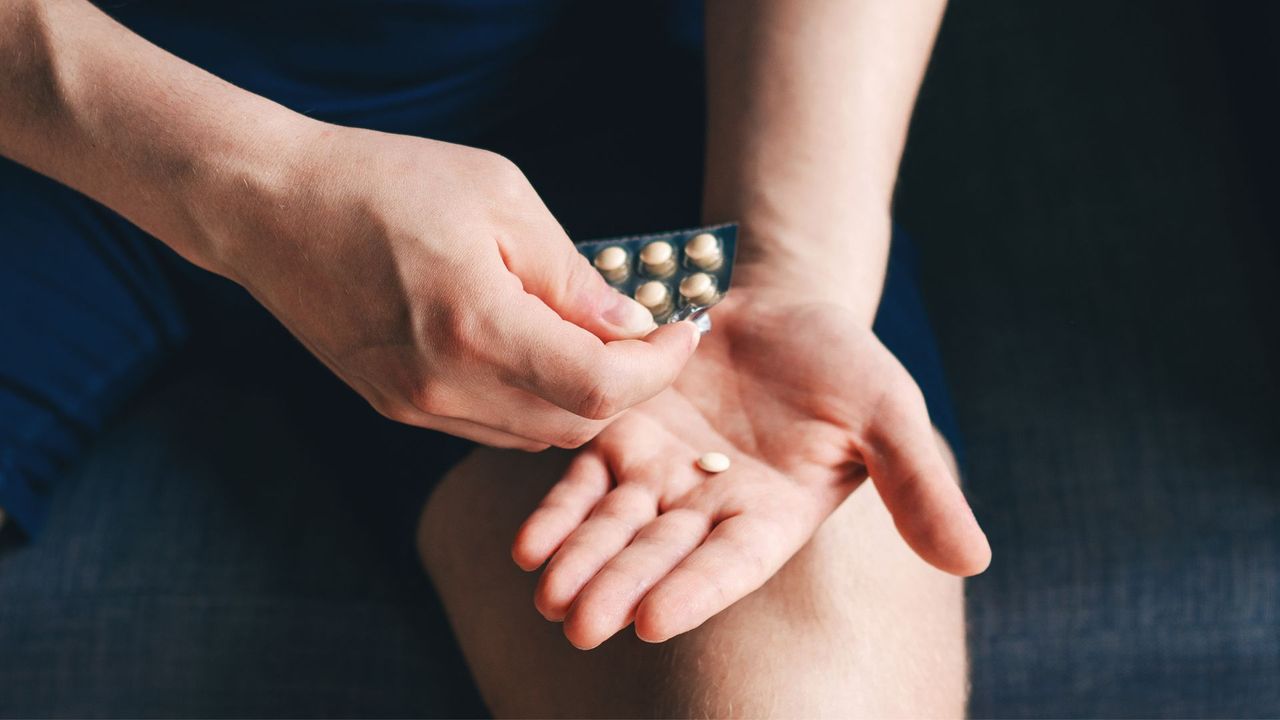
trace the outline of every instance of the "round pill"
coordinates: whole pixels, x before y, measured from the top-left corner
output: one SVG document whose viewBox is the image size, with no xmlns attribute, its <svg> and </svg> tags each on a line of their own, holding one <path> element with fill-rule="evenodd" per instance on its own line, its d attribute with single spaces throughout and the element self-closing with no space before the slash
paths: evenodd
<svg viewBox="0 0 1280 720">
<path fill-rule="evenodd" d="M 635 299 L 651 311 L 659 309 L 666 305 L 669 299 L 669 292 L 665 284 L 657 281 L 648 281 L 639 286 L 635 293 Z"/>
<path fill-rule="evenodd" d="M 609 283 L 618 283 L 627 279 L 630 274 L 630 268 L 628 262 L 629 254 L 624 248 L 617 246 L 609 246 L 599 251 L 596 255 L 593 262 L 595 266 Z"/>
<path fill-rule="evenodd" d="M 722 261 L 721 252 L 718 239 L 712 233 L 700 233 L 689 240 L 684 249 L 686 255 L 693 264 L 704 269 L 716 269 Z"/>
<path fill-rule="evenodd" d="M 607 272 L 615 271 L 622 267 L 627 261 L 627 253 L 623 248 L 616 246 L 610 246 L 600 251 L 596 256 L 594 262 L 597 269 Z"/>
<path fill-rule="evenodd" d="M 728 456 L 719 452 L 708 452 L 699 457 L 696 464 L 703 470 L 710 473 L 718 473 L 726 471 L 730 466 L 731 462 Z"/>
<path fill-rule="evenodd" d="M 707 273 L 695 273 L 685 277 L 680 283 L 679 288 L 680 294 L 691 303 L 700 304 L 708 303 L 715 297 L 715 288 L 713 279 Z"/>
<path fill-rule="evenodd" d="M 655 241 L 648 244 L 641 250 L 640 257 L 643 263 L 654 266 L 661 265 L 671 260 L 674 251 L 671 245 L 664 241 Z"/>
</svg>

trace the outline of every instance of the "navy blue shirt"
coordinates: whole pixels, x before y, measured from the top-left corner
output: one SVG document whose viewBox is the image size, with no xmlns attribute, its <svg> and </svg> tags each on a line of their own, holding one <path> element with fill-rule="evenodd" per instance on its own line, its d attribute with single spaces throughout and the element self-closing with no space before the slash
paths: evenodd
<svg viewBox="0 0 1280 720">
<path fill-rule="evenodd" d="M 140 1 L 98 3 L 99 7 L 148 40 L 234 84 L 319 119 L 348 125 L 462 141 L 488 129 L 504 112 L 504 98 L 524 80 L 518 73 L 541 51 L 558 42 L 581 42 L 581 38 L 555 34 L 567 17 L 580 15 L 583 4 L 562 0 L 282 0 L 267 2 L 244 0 L 184 0 L 180 2 Z M 626 35 L 629 15 L 663 16 L 665 27 L 688 42 L 700 42 L 701 2 L 629 2 L 610 0 L 598 26 L 582 30 L 603 35 Z"/>
</svg>

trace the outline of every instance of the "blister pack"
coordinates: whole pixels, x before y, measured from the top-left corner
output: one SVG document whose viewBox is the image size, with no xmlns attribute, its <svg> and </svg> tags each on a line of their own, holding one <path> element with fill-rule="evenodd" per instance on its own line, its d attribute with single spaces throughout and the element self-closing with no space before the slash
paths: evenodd
<svg viewBox="0 0 1280 720">
<path fill-rule="evenodd" d="M 578 248 L 613 288 L 634 298 L 652 313 L 656 322 L 663 323 L 692 319 L 705 331 L 710 327 L 705 311 L 721 300 L 730 288 L 738 228 L 735 223 L 662 233 L 597 240 L 578 244 Z"/>
</svg>

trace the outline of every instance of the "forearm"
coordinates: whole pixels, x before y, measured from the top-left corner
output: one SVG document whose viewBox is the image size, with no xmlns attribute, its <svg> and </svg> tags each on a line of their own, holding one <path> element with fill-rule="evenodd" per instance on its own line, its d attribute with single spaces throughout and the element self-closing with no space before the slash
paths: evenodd
<svg viewBox="0 0 1280 720">
<path fill-rule="evenodd" d="M 292 149 L 306 124 L 302 117 L 276 104 L 228 84 L 150 44 L 82 0 L 17 0 L 0 5 L 0 136 L 0 153 L 81 191 L 121 213 L 195 263 L 219 270 L 218 228 L 245 197 L 270 197 L 270 185 L 283 183 Z"/>
<path fill-rule="evenodd" d="M 708 221 L 738 220 L 744 224 L 740 264 L 748 281 L 767 263 L 771 274 L 791 274 L 799 284 L 837 288 L 868 322 L 873 317 L 882 286 L 887 254 L 890 204 L 909 119 L 944 5 L 942 0 L 709 0 L 707 7 L 708 142 L 704 214 Z"/>
</svg>

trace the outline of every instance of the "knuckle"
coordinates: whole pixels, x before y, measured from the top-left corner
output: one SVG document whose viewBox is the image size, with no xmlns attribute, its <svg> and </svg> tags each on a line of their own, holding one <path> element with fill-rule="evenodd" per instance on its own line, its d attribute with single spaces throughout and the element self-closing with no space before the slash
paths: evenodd
<svg viewBox="0 0 1280 720">
<path fill-rule="evenodd" d="M 580 288 L 588 288 L 592 290 L 606 290 L 610 289 L 606 281 L 585 256 L 572 247 L 572 241 L 564 237 L 565 250 L 563 260 L 566 266 L 565 273 L 565 282 L 569 284 L 565 289 L 565 295 L 569 296 L 576 292 L 581 292 Z"/>
<path fill-rule="evenodd" d="M 920 416 L 927 417 L 928 411 L 923 393 L 917 384 L 904 371 L 902 375 L 886 382 L 881 386 L 881 390 L 871 402 L 870 411 L 865 417 L 862 426 L 856 433 L 858 444 L 864 447 L 873 447 L 889 441 L 888 433 L 915 422 Z"/>
<path fill-rule="evenodd" d="M 441 382 L 432 378 L 423 378 L 412 391 L 411 398 L 412 406 L 422 413 L 443 416 L 448 414 L 447 390 Z"/>
<path fill-rule="evenodd" d="M 896 427 L 906 424 L 910 424 L 920 417 L 927 417 L 928 413 L 926 400 L 921 389 L 910 377 L 903 377 L 886 387 L 885 392 L 874 415 L 881 423 Z"/>
<path fill-rule="evenodd" d="M 577 414 L 585 418 L 596 420 L 604 420 L 612 417 L 625 409 L 620 394 L 612 382 L 606 379 L 609 375 L 602 373 L 597 373 L 594 379 L 590 381 L 577 408 Z"/>
<path fill-rule="evenodd" d="M 447 355 L 454 355 L 464 352 L 469 348 L 474 336 L 473 325 L 468 313 L 462 308 L 455 308 L 441 311 L 437 318 L 435 330 L 432 334 L 432 342 Z"/>
<path fill-rule="evenodd" d="M 907 408 L 917 411 L 924 410 L 927 406 L 923 391 L 915 381 L 909 377 L 905 377 L 899 381 L 898 393 L 899 401 Z"/>
<path fill-rule="evenodd" d="M 523 172 L 516 163 L 501 154 L 485 151 L 485 159 L 488 173 L 495 189 L 505 196 L 524 196 L 530 188 L 530 184 Z"/>
<path fill-rule="evenodd" d="M 425 342 L 432 356 L 441 369 L 464 369 L 497 364 L 504 353 L 510 350 L 483 340 L 492 338 L 494 334 L 492 324 L 497 320 L 484 308 L 477 306 L 442 310 Z"/>
<path fill-rule="evenodd" d="M 575 250 L 566 249 L 562 256 L 557 280 L 550 290 L 556 300 L 577 305 L 594 304 L 602 289 L 609 290 L 603 279 L 586 258 Z"/>
<path fill-rule="evenodd" d="M 753 576 L 759 577 L 767 574 L 768 564 L 758 546 L 753 542 L 735 535 L 731 535 L 727 539 L 734 554 L 743 568 Z"/>
</svg>

